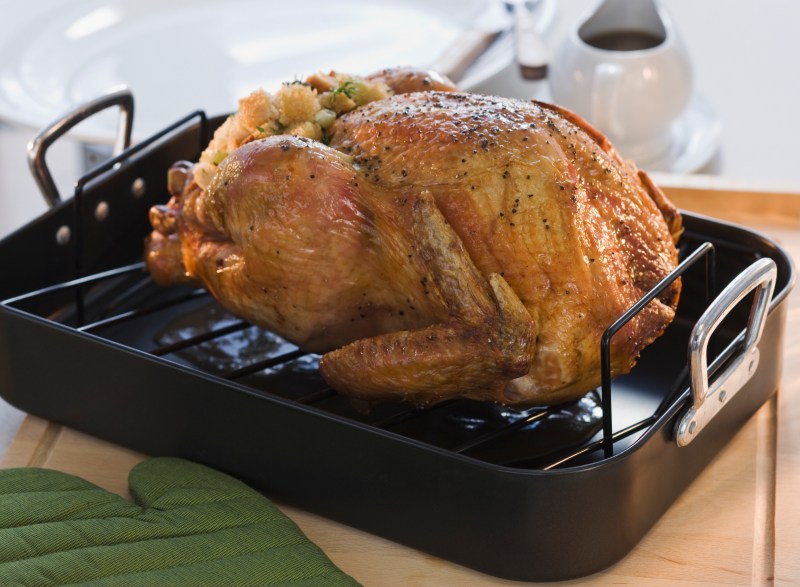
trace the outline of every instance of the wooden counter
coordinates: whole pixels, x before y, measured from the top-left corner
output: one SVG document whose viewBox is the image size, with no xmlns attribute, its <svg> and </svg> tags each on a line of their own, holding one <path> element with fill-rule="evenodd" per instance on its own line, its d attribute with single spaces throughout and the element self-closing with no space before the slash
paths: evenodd
<svg viewBox="0 0 800 587">
<path fill-rule="evenodd" d="M 784 370 L 780 392 L 755 415 L 626 558 L 609 569 L 583 579 L 561 583 L 569 585 L 627 584 L 640 586 L 695 585 L 800 585 L 800 374 L 800 288 L 795 288 L 790 298 L 785 346 Z M 366 586 L 437 586 L 520 585 L 516 582 L 499 580 L 284 505 L 283 509 L 339 566 Z M 119 494 L 127 494 L 127 472 L 144 456 L 39 419 L 27 417 L 5 457 L 2 467 L 45 466 L 76 474 Z M 800 260 L 800 195 L 733 190 L 705 178 L 656 178 L 663 185 L 676 186 L 666 190 L 679 207 L 746 225 L 768 234 L 782 244 L 796 260 Z"/>
</svg>

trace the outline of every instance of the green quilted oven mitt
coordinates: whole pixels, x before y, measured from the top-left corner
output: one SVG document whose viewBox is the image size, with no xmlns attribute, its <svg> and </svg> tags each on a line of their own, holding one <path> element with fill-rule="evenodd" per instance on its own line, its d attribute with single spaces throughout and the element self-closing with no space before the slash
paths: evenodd
<svg viewBox="0 0 800 587">
<path fill-rule="evenodd" d="M 261 494 L 229 476 L 200 465 L 176 458 L 156 458 L 139 463 L 129 474 L 129 485 L 135 504 L 77 477 L 53 470 L 30 468 L 0 470 L 0 583 L 1 587 L 68 585 L 101 586 L 209 586 L 242 587 L 271 585 L 290 586 L 350 586 L 359 584 L 336 567 L 324 553 L 304 535 L 296 525 Z"/>
</svg>

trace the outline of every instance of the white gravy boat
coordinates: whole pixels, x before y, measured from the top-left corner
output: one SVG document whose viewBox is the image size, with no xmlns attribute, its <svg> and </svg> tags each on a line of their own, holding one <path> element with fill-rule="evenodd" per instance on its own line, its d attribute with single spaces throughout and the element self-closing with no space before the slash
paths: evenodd
<svg viewBox="0 0 800 587">
<path fill-rule="evenodd" d="M 669 128 L 684 111 L 691 97 L 692 75 L 690 62 L 685 47 L 669 17 L 657 0 L 604 0 L 590 15 L 571 29 L 554 57 L 550 75 L 550 86 L 554 101 L 573 110 L 587 119 L 607 136 L 624 157 L 643 161 L 659 156 L 669 149 Z"/>
</svg>

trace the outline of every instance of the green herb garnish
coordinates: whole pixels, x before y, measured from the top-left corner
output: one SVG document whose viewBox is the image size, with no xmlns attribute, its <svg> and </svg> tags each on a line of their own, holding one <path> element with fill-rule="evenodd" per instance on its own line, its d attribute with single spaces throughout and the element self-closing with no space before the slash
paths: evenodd
<svg viewBox="0 0 800 587">
<path fill-rule="evenodd" d="M 339 94 L 343 94 L 352 100 L 354 93 L 358 90 L 355 84 L 352 80 L 348 80 L 343 83 L 333 90 L 331 92 L 331 97 L 332 103 L 335 103 L 336 96 Z"/>
</svg>

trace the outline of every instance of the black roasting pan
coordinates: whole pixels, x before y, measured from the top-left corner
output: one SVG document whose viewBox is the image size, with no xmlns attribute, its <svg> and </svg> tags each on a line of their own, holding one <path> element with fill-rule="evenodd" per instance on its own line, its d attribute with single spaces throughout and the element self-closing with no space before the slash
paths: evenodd
<svg viewBox="0 0 800 587">
<path fill-rule="evenodd" d="M 425 410 L 389 403 L 367 409 L 335 394 L 318 376 L 315 357 L 226 313 L 204 292 L 180 288 L 160 289 L 150 281 L 141 263 L 149 206 L 166 201 L 166 170 L 175 160 L 196 158 L 221 118 L 208 119 L 198 111 L 101 165 L 76 182 L 75 193 L 62 201 L 49 184 L 41 163 L 48 144 L 78 119 L 110 105 L 121 105 L 130 125 L 132 99 L 124 91 L 83 107 L 44 131 L 34 143 L 32 164 L 53 208 L 0 242 L 4 271 L 0 291 L 0 395 L 22 410 L 150 455 L 174 455 L 198 461 L 237 476 L 276 499 L 492 575 L 526 581 L 558 580 L 592 574 L 625 556 L 707 464 L 779 386 L 788 295 L 794 280 L 791 260 L 778 244 L 746 228 L 687 213 L 680 245 L 683 291 L 677 318 L 660 339 L 646 349 L 632 373 L 612 380 L 605 368 L 603 386 L 568 405 L 518 411 L 466 400 L 446 402 Z"/>
</svg>

